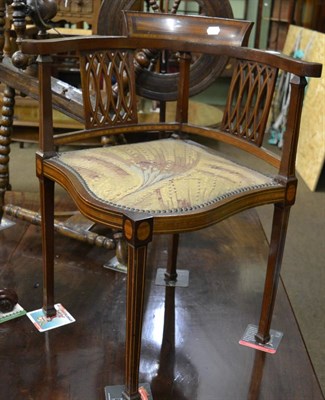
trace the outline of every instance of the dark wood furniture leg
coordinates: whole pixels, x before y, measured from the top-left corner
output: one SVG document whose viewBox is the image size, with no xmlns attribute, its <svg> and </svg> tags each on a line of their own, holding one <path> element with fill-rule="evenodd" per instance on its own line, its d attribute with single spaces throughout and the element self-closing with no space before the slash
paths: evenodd
<svg viewBox="0 0 325 400">
<path fill-rule="evenodd" d="M 257 334 L 255 336 L 256 340 L 261 343 L 267 343 L 270 338 L 270 328 L 277 289 L 280 277 L 280 272 L 282 261 L 288 224 L 290 209 L 295 201 L 297 181 L 295 174 L 295 163 L 298 141 L 298 135 L 300 124 L 300 117 L 302 108 L 305 89 L 307 82 L 305 77 L 294 76 L 291 80 L 291 101 L 289 106 L 286 136 L 283 147 L 283 155 L 280 166 L 279 176 L 285 177 L 287 188 L 285 202 L 274 205 L 274 213 L 272 227 L 271 239 L 269 247 L 269 253 L 266 276 L 260 320 Z"/>
<path fill-rule="evenodd" d="M 184 288 L 189 286 L 189 271 L 185 269 L 177 269 L 177 262 L 179 242 L 179 234 L 174 234 L 170 236 L 168 243 L 168 252 L 167 267 L 165 270 L 162 268 L 158 268 L 155 283 L 159 286 L 165 286 L 184 287 Z"/>
<path fill-rule="evenodd" d="M 178 276 L 177 271 L 177 258 L 178 250 L 179 238 L 179 234 L 173 234 L 170 239 L 168 249 L 168 257 L 167 268 L 165 274 L 165 279 L 168 280 L 176 281 Z"/>
<path fill-rule="evenodd" d="M 147 247 L 152 238 L 152 219 L 137 221 L 133 221 L 125 217 L 124 224 L 124 233 L 125 237 L 128 242 L 128 267 L 127 290 L 126 335 L 125 381 L 125 389 L 122 396 L 126 400 L 142 400 L 138 391 L 139 385 L 139 369 L 141 346 L 141 340 L 143 316 L 144 296 L 146 272 Z"/>
<path fill-rule="evenodd" d="M 5 86 L 3 97 L 3 103 L 1 112 L 0 135 L 0 223 L 3 216 L 4 210 L 4 202 L 5 192 L 10 189 L 9 174 L 9 162 L 10 146 L 12 131 L 13 120 L 15 99 L 15 90 L 9 86 Z"/>
<path fill-rule="evenodd" d="M 43 309 L 48 317 L 54 316 L 56 312 L 54 305 L 54 182 L 44 177 L 39 177 L 40 181 L 41 207 L 42 221 L 41 225 L 42 229 L 42 241 L 43 289 Z"/>
<path fill-rule="evenodd" d="M 259 324 L 258 331 L 255 337 L 259 343 L 267 343 L 270 339 L 270 328 L 278 285 L 280 277 L 280 273 L 284 249 L 289 217 L 291 206 L 287 206 L 280 204 L 275 204 L 271 237 L 269 248 L 269 252 L 267 268 L 262 306 L 261 314 Z"/>
</svg>

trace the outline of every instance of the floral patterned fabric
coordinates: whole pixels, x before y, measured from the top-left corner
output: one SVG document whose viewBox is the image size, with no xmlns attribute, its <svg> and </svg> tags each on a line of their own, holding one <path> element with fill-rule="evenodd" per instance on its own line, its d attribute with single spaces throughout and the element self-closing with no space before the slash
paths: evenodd
<svg viewBox="0 0 325 400">
<path fill-rule="evenodd" d="M 121 208 L 153 213 L 162 212 L 182 212 L 203 207 L 226 197 L 251 189 L 277 185 L 272 178 L 268 177 L 223 158 L 209 149 L 192 142 L 173 139 L 163 139 L 154 141 L 101 148 L 95 148 L 61 153 L 50 161 L 62 164 L 84 181 L 88 191 L 95 197 L 100 200 Z"/>
</svg>

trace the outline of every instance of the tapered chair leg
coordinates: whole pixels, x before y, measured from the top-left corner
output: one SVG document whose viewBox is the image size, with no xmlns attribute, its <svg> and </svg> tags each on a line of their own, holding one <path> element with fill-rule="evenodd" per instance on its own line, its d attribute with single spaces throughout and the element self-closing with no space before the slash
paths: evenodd
<svg viewBox="0 0 325 400">
<path fill-rule="evenodd" d="M 165 273 L 165 277 L 166 279 L 176 281 L 178 275 L 177 272 L 177 258 L 178 250 L 179 238 L 179 234 L 173 234 L 170 239 L 169 245 L 168 248 L 168 255 L 167 268 Z"/>
<path fill-rule="evenodd" d="M 44 177 L 40 177 L 40 184 L 41 213 L 42 221 L 41 225 L 42 229 L 42 238 L 43 286 L 43 309 L 48 317 L 56 315 L 56 311 L 54 305 L 54 182 Z"/>
<path fill-rule="evenodd" d="M 125 389 L 122 396 L 126 400 L 141 400 L 138 390 L 139 386 L 139 371 L 143 314 L 145 285 L 147 250 L 147 246 L 152 239 L 152 219 L 135 222 L 126 218 L 124 222 L 124 234 L 128 243 L 127 301 L 126 324 L 126 344 L 125 377 Z"/>
<path fill-rule="evenodd" d="M 171 234 L 168 239 L 168 252 L 167 267 L 166 269 L 160 268 L 157 269 L 157 273 L 155 283 L 160 286 L 189 287 L 189 271 L 182 269 L 177 269 L 177 262 L 179 242 L 179 234 Z"/>
<path fill-rule="evenodd" d="M 267 343 L 270 339 L 270 329 L 273 312 L 277 290 L 280 277 L 280 272 L 282 261 L 288 224 L 290 210 L 291 206 L 279 205 L 274 205 L 274 212 L 271 237 L 266 275 L 261 314 L 257 333 L 254 338 L 260 343 Z"/>
</svg>

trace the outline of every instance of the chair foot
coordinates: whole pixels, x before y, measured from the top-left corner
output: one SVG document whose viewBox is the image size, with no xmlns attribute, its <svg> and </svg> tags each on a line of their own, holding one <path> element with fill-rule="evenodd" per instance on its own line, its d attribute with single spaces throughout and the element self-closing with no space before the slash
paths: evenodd
<svg viewBox="0 0 325 400">
<path fill-rule="evenodd" d="M 54 305 L 52 306 L 43 306 L 43 310 L 46 315 L 47 318 L 50 318 L 55 316 L 57 312 L 54 306 Z"/>
<path fill-rule="evenodd" d="M 167 265 L 166 269 L 158 268 L 157 272 L 155 284 L 160 286 L 173 287 L 189 287 L 189 271 L 185 270 L 178 270 L 177 267 L 178 245 L 179 243 L 179 234 L 172 234 L 169 239 L 168 246 L 168 256 Z"/>
<path fill-rule="evenodd" d="M 242 337 L 239 342 L 241 345 L 255 349 L 272 354 L 275 354 L 277 350 L 283 336 L 282 332 L 271 329 L 269 335 L 263 335 L 258 331 L 258 327 L 249 323 Z"/>
<path fill-rule="evenodd" d="M 1 220 L 0 227 L 0 231 L 3 230 L 7 229 L 16 224 L 15 223 L 15 222 L 8 219 L 4 217 L 2 217 Z"/>
<path fill-rule="evenodd" d="M 158 268 L 156 277 L 155 284 L 159 286 L 176 287 L 188 287 L 189 285 L 189 271 L 187 270 L 177 270 L 177 274 L 173 275 L 172 276 L 168 274 L 165 269 L 161 268 Z"/>
<path fill-rule="evenodd" d="M 153 400 L 153 397 L 151 392 L 150 385 L 146 383 L 143 383 L 139 384 L 139 389 L 138 393 L 132 396 L 130 396 L 123 390 L 125 390 L 125 386 L 121 385 L 113 386 L 109 386 L 105 387 L 105 399 L 108 400 L 114 399 L 119 400 Z"/>
<path fill-rule="evenodd" d="M 118 272 L 127 273 L 128 256 L 127 243 L 124 237 L 122 232 L 117 232 L 112 235 L 116 244 L 116 255 L 106 263 L 104 264 L 104 268 L 107 268 Z"/>
<path fill-rule="evenodd" d="M 263 344 L 265 344 L 269 342 L 271 337 L 270 334 L 264 335 L 263 334 L 258 332 L 258 333 L 255 334 L 255 339 L 258 343 Z"/>
<path fill-rule="evenodd" d="M 116 256 L 114 256 L 107 262 L 103 265 L 104 268 L 113 270 L 114 271 L 124 273 L 126 274 L 127 272 L 127 266 L 123 264 L 120 263 Z"/>
</svg>

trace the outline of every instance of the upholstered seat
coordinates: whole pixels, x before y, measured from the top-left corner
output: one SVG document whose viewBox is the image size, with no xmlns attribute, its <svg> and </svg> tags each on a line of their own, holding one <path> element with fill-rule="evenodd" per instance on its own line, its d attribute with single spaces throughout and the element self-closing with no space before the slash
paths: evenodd
<svg viewBox="0 0 325 400">
<path fill-rule="evenodd" d="M 90 194 L 100 201 L 122 209 L 152 214 L 167 213 L 182 213 L 204 207 L 233 196 L 241 192 L 276 186 L 281 186 L 272 178 L 233 162 L 215 151 L 191 141 L 185 141 L 171 138 L 133 144 L 110 147 L 90 149 L 61 153 L 45 162 L 51 164 L 58 164 L 66 169 L 67 174 L 72 173 L 85 185 Z"/>
</svg>

